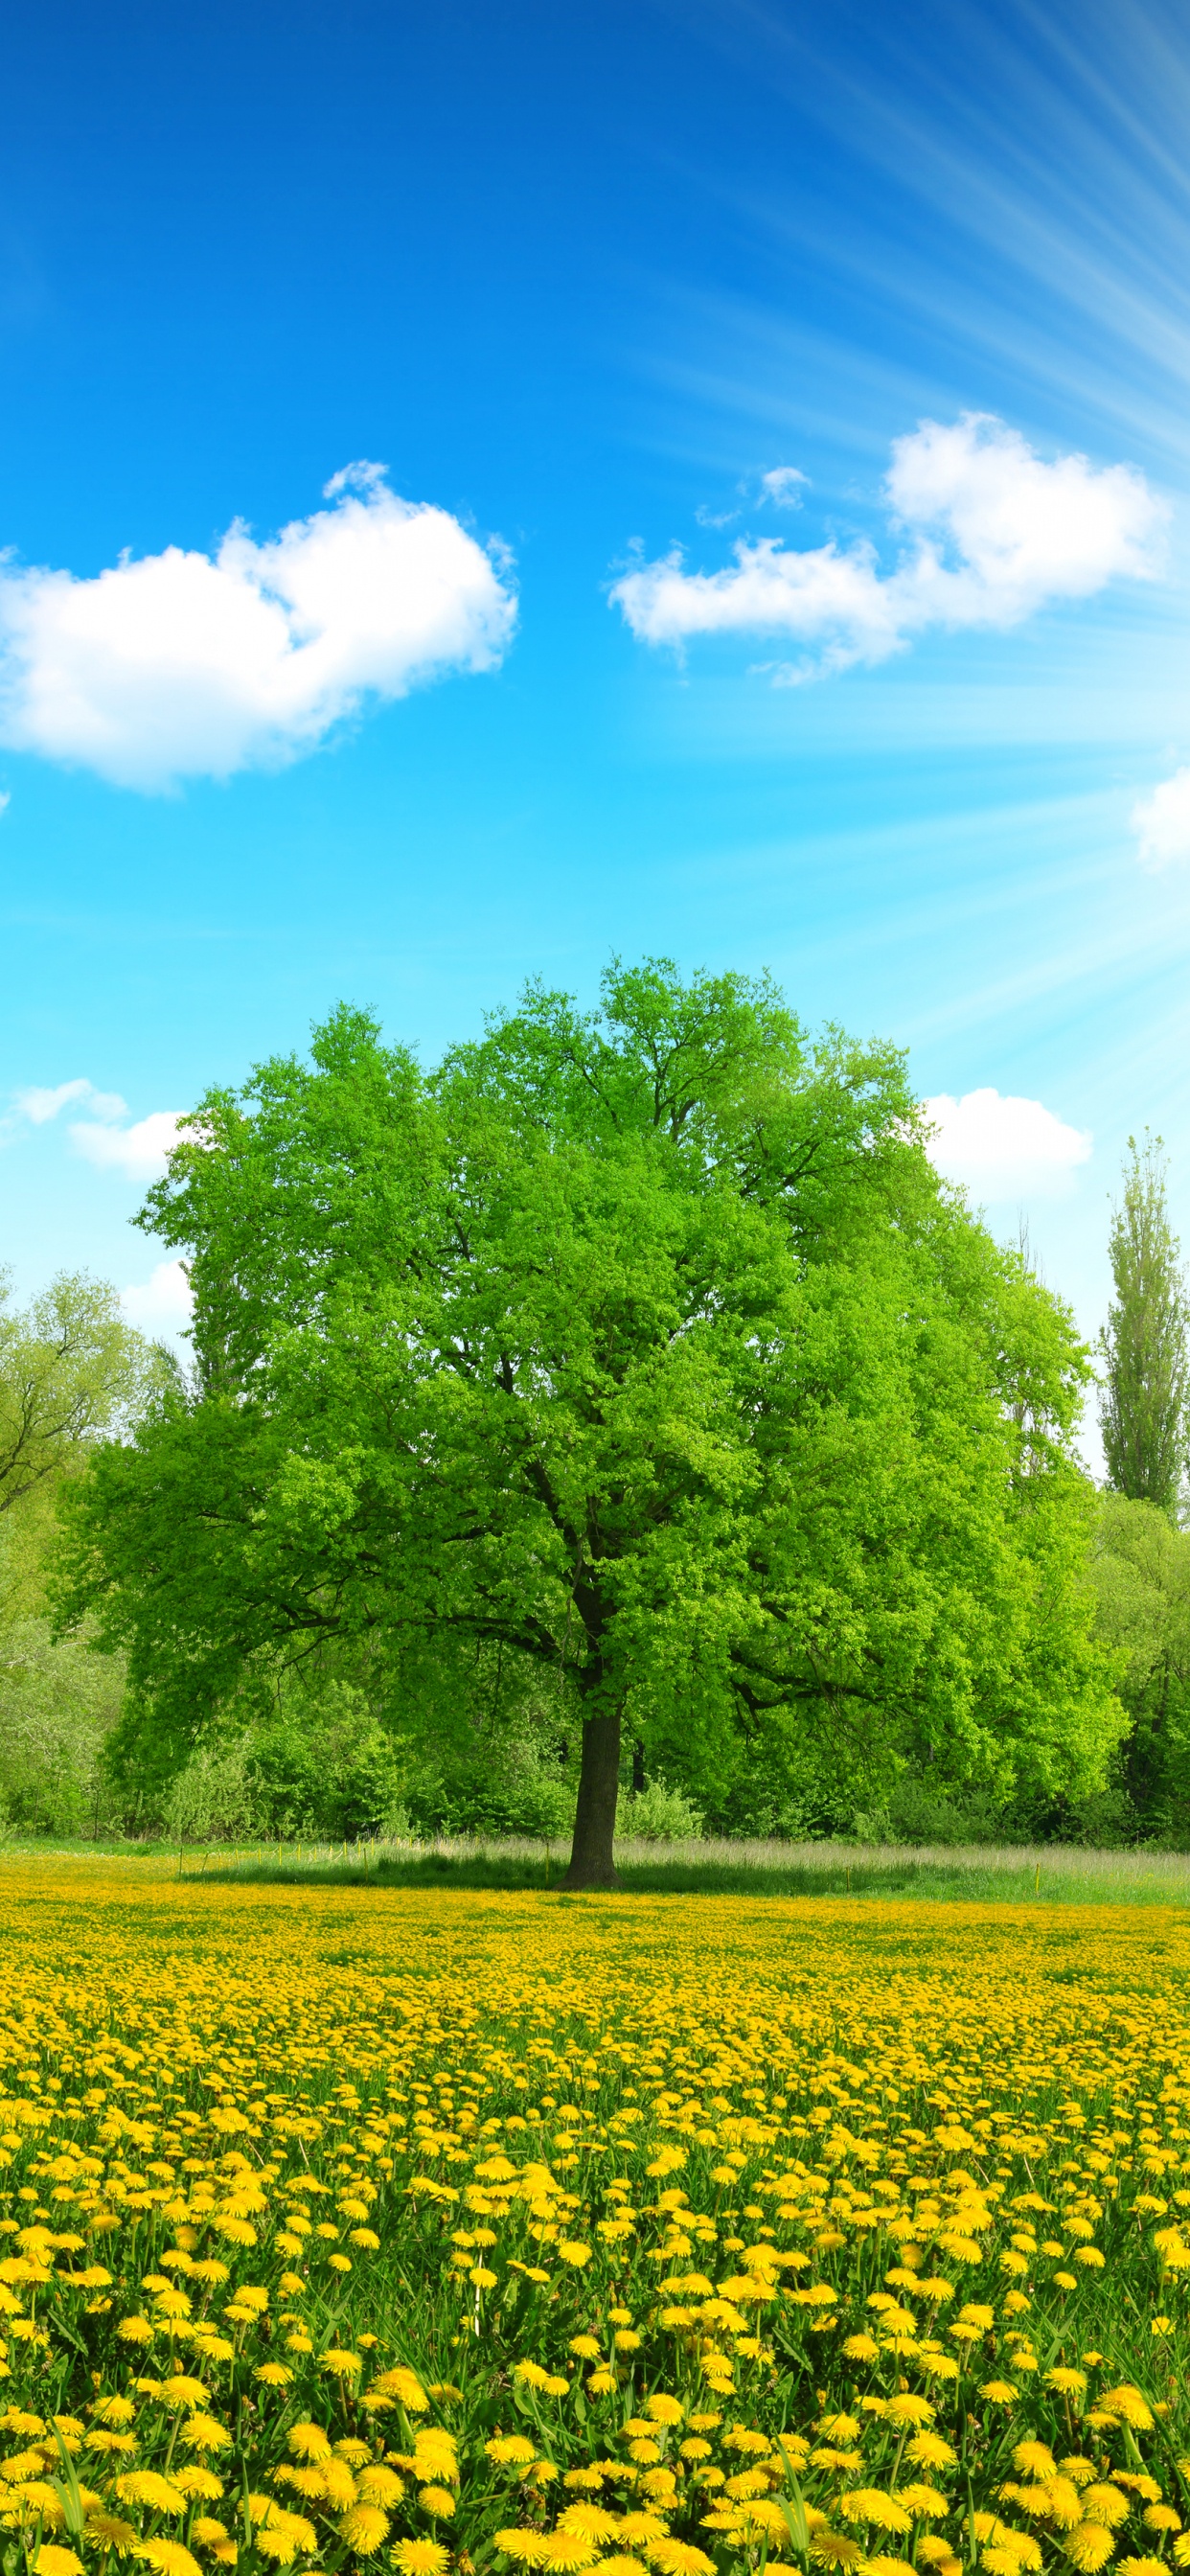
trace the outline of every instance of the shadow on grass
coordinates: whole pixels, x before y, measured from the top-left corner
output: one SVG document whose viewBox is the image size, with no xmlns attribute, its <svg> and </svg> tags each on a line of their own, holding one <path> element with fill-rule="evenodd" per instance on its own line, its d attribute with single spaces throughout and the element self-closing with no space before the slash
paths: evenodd
<svg viewBox="0 0 1190 2576">
<path fill-rule="evenodd" d="M 600 1894 L 844 1898 L 905 1898 L 948 1903 L 1177 1903 L 1169 1888 L 1068 1870 L 1047 1876 L 1045 1865 L 1016 1869 L 906 1860 L 784 1868 L 748 1863 L 632 1860 L 620 1864 L 620 1887 Z M 558 1891 L 565 1864 L 515 1855 L 430 1853 L 379 1859 L 366 1869 L 352 1861 L 313 1865 L 263 1862 L 188 1864 L 183 1875 L 190 1881 L 279 1886 L 372 1888 L 379 1892 L 424 1889 Z"/>
</svg>

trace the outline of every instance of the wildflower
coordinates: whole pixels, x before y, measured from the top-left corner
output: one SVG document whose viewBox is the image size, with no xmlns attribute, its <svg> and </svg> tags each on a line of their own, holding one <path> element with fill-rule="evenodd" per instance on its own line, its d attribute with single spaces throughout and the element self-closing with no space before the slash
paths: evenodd
<svg viewBox="0 0 1190 2576">
<path fill-rule="evenodd" d="M 912 2483 L 897 2489 L 895 2499 L 914 2519 L 937 2519 L 943 2517 L 949 2509 L 947 2499 L 937 2490 L 923 2483 Z"/>
<path fill-rule="evenodd" d="M 217 2451 L 231 2446 L 231 2434 L 217 2420 L 205 2414 L 194 2414 L 180 2430 L 178 2438 L 185 2447 L 207 2452 Z"/>
<path fill-rule="evenodd" d="M 32 2560 L 35 2576 L 83 2576 L 82 2564 L 73 2550 L 54 2544 L 43 2543 Z M 194 2569 L 195 2563 L 191 2559 L 190 2566 Z M 195 2576 L 199 2576 L 199 2571 L 195 2567 Z"/>
<path fill-rule="evenodd" d="M 1102 2415 L 1111 2415 L 1135 2430 L 1152 2430 L 1153 2418 L 1150 2408 L 1139 2391 L 1128 2383 L 1116 2388 L 1102 2393 L 1098 2401 L 1098 2412 Z M 1135 2575 L 1138 2562 L 1126 2562 Z"/>
<path fill-rule="evenodd" d="M 534 2458 L 534 2445 L 524 2436 L 506 2435 L 490 2438 L 484 2445 L 486 2456 L 498 2465 L 513 2465 L 526 2463 Z"/>
<path fill-rule="evenodd" d="M 598 2555 L 597 2544 L 589 2539 L 570 2531 L 557 2530 L 542 2537 L 540 2557 L 536 2563 L 544 2568 L 558 2570 L 558 2576 L 575 2576 L 593 2564 Z"/>
<path fill-rule="evenodd" d="M 140 2535 L 136 2526 L 99 2508 L 90 2508 L 86 2515 L 86 2531 L 105 2549 L 114 2550 L 118 2555 L 127 2554 L 139 2544 Z"/>
<path fill-rule="evenodd" d="M 184 2513 L 187 2499 L 180 2490 L 164 2477 L 152 2470 L 137 2470 L 118 2477 L 115 2483 L 115 2491 L 119 2501 L 150 2507 L 153 2511 L 169 2514 Z"/>
<path fill-rule="evenodd" d="M 397 2543 L 392 2552 L 393 2560 L 404 2576 L 445 2576 L 449 2563 L 448 2552 L 441 2544 L 423 2539 L 404 2539 Z"/>
<path fill-rule="evenodd" d="M 914 2435 L 906 2444 L 905 2456 L 914 2465 L 925 2468 L 945 2468 L 955 2464 L 958 2454 L 945 2439 L 931 2429 Z"/>
<path fill-rule="evenodd" d="M 1115 2545 L 1113 2534 L 1106 2525 L 1087 2520 L 1080 2523 L 1066 2536 L 1063 2546 L 1067 2555 L 1084 2576 L 1099 2576 L 1099 2572 L 1111 2558 Z"/>
<path fill-rule="evenodd" d="M 292 2426 L 287 2435 L 288 2446 L 300 2458 L 317 2461 L 329 2459 L 331 2453 L 331 2445 L 328 2437 L 322 2427 L 311 2422 L 299 2422 Z"/>
<path fill-rule="evenodd" d="M 372 2556 L 388 2537 L 391 2526 L 387 2513 L 378 2505 L 360 2503 L 349 2509 L 340 2519 L 338 2527 L 341 2535 L 358 2556 Z"/>
<path fill-rule="evenodd" d="M 450 2489 L 442 2485 L 430 2483 L 423 2486 L 419 2491 L 418 2501 L 423 2511 L 436 2518 L 452 2518 L 456 2509 L 454 2496 Z"/>
<path fill-rule="evenodd" d="M 840 2498 L 840 2509 L 847 2520 L 865 2524 L 872 2523 L 879 2529 L 907 2533 L 911 2528 L 911 2515 L 904 2507 L 878 2489 L 865 2488 L 851 2491 Z"/>
<path fill-rule="evenodd" d="M 1017 2468 L 1037 2478 L 1053 2477 L 1056 2466 L 1052 2452 L 1043 2444 L 1036 2441 L 1027 2440 L 1014 2447 L 1012 2457 Z"/>
<path fill-rule="evenodd" d="M 141 2543 L 136 2552 L 137 2557 L 143 2559 L 155 2572 L 155 2576 L 201 2576 L 199 2565 L 189 2550 L 180 2543 L 166 2538 L 153 2538 Z"/>
<path fill-rule="evenodd" d="M 617 2538 L 621 2528 L 619 2518 L 598 2505 L 586 2502 L 579 2502 L 567 2507 L 559 2519 L 558 2528 L 600 2542 Z"/>
<path fill-rule="evenodd" d="M 212 2471 L 196 2465 L 187 2465 L 171 2472 L 172 2479 L 182 2493 L 190 2500 L 200 2497 L 213 2501 L 220 2497 L 224 2491 L 222 2482 Z"/>
</svg>

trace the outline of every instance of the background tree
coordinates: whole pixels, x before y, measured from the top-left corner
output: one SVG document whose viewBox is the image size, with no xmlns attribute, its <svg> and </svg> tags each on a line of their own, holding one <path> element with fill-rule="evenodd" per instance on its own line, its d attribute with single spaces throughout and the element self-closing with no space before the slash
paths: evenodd
<svg viewBox="0 0 1190 2576">
<path fill-rule="evenodd" d="M 1161 1140 L 1147 1137 L 1141 1147 L 1130 1137 L 1121 1202 L 1114 1207 L 1109 1246 L 1115 1292 L 1099 1347 L 1104 1367 L 1100 1416 L 1109 1484 L 1130 1500 L 1151 1502 L 1170 1515 L 1175 1513 L 1186 1453 L 1186 1412 L 1190 1378 L 1187 1354 L 1188 1307 L 1178 1239 L 1170 1223 Z"/>
<path fill-rule="evenodd" d="M 56 1505 L 64 1483 L 81 1473 L 97 1442 L 127 1430 L 170 1368 L 126 1322 L 112 1287 L 81 1274 L 60 1276 L 23 1311 L 13 1310 L 0 1280 L 0 1823 L 26 1833 L 95 1831 L 109 1820 L 110 1800 L 104 1765 L 104 1744 L 121 1716 L 123 1659 L 98 1663 L 81 1638 L 55 1643 L 47 1614 L 45 1584 L 56 1526 Z"/>
<path fill-rule="evenodd" d="M 1185 1849 L 1190 1831 L 1190 1534 L 1173 1526 L 1166 1510 L 1110 1491 L 1101 1497 L 1091 1568 L 1101 1631 L 1118 1655 L 1117 1689 L 1131 1722 L 1113 1768 L 1112 1791 L 1118 1810 L 1113 1838 L 1131 1841 L 1157 1840 Z"/>
<path fill-rule="evenodd" d="M 312 1064 L 273 1059 L 240 1094 L 209 1093 L 143 1222 L 189 1254 L 198 1386 L 168 1397 L 127 1444 L 105 1448 L 75 1500 L 62 1615 L 93 1616 L 130 1657 L 129 1726 L 164 1767 L 181 1768 L 205 1732 L 275 1698 L 279 1668 L 359 1688 L 393 1733 L 448 1730 L 479 1664 L 515 1708 L 532 1700 L 581 1740 L 572 1884 L 610 1878 L 622 1737 L 694 1789 L 746 1747 L 752 1769 L 852 1782 L 915 1758 L 998 1785 L 1099 1777 L 1122 1720 L 1082 1579 L 1094 1496 L 1069 1451 L 1087 1365 L 1066 1313 L 936 1180 L 901 1055 L 830 1032 L 812 1045 L 767 979 L 692 976 L 657 961 L 608 972 L 597 1014 L 538 988 L 428 1077 L 363 1015 L 342 1008 L 315 1037 Z"/>
<path fill-rule="evenodd" d="M 81 1464 L 92 1444 L 119 1432 L 133 1420 L 170 1364 L 125 1321 L 115 1290 L 81 1272 L 59 1275 L 23 1312 L 8 1309 L 9 1284 L 0 1276 L 0 1512 L 11 1512 L 46 1481 Z"/>
</svg>

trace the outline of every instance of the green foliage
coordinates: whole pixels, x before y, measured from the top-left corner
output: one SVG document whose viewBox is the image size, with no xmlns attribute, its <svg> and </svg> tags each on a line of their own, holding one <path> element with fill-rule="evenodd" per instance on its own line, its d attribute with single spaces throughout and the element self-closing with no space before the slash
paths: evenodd
<svg viewBox="0 0 1190 2576">
<path fill-rule="evenodd" d="M 668 1785 L 659 1774 L 637 1791 L 621 1784 L 617 1806 L 616 1831 L 618 1836 L 657 1843 L 700 1839 L 703 1831 L 703 1815 L 684 1792 Z"/>
<path fill-rule="evenodd" d="M 1095 1789 L 1122 1723 L 1082 1580 L 1094 1502 L 1069 1445 L 1088 1369 L 1067 1313 L 933 1175 L 902 1057 L 831 1032 L 812 1045 L 767 980 L 679 975 L 663 961 L 608 973 L 597 1015 L 538 988 L 430 1076 L 347 1008 L 315 1034 L 312 1063 L 272 1059 L 240 1094 L 209 1093 L 143 1220 L 191 1261 L 198 1387 L 167 1389 L 130 1442 L 105 1448 L 72 1501 L 62 1616 L 93 1619 L 131 1664 L 123 1753 L 163 1784 L 231 1718 L 264 1743 L 281 1673 L 315 1705 L 332 1684 L 357 1690 L 416 1785 L 431 1766 L 447 1792 L 490 1724 L 492 1747 L 579 1737 L 579 1837 L 610 1851 L 622 1718 L 658 1772 L 711 1814 L 761 1782 L 779 1814 L 834 1813 L 890 1791 L 908 1764 L 1004 1795 Z M 476 1711 L 494 1667 L 503 1695 L 494 1720 Z"/>
<path fill-rule="evenodd" d="M 1114 1209 L 1109 1249 L 1116 1294 L 1100 1344 L 1105 1371 L 1100 1413 L 1109 1480 L 1117 1491 L 1132 1501 L 1148 1501 L 1173 1515 L 1185 1464 L 1187 1400 L 1190 1388 L 1187 1329 L 1190 1318 L 1178 1241 L 1170 1225 L 1160 1141 L 1147 1138 L 1142 1148 L 1131 1138 L 1121 1203 Z"/>
<path fill-rule="evenodd" d="M 9 1512 L 46 1482 L 77 1466 L 96 1442 L 125 1430 L 172 1368 L 164 1353 L 152 1350 L 125 1321 L 113 1288 L 84 1274 L 61 1274 L 22 1312 L 8 1310 L 8 1283 L 0 1277 L 0 1511 Z"/>
<path fill-rule="evenodd" d="M 111 1803 L 104 1771 L 104 1742 L 118 1715 L 123 1678 L 121 1665 L 94 1656 L 78 1638 L 55 1643 L 46 1620 L 25 1618 L 0 1626 L 0 1826 L 21 1833 L 66 1836 L 95 1833 L 109 1824 Z"/>
<path fill-rule="evenodd" d="M 1118 1689 L 1131 1723 L 1120 1753 L 1116 1786 L 1124 1835 L 1186 1844 L 1190 1839 L 1190 1534 L 1175 1528 L 1156 1503 L 1110 1494 L 1102 1497 L 1092 1571 L 1101 1631 L 1118 1656 Z"/>
</svg>

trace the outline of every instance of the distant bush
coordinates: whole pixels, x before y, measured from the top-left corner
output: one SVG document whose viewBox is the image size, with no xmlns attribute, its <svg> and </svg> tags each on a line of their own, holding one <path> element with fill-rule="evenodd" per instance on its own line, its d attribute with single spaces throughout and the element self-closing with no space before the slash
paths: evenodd
<svg viewBox="0 0 1190 2576">
<path fill-rule="evenodd" d="M 617 1805 L 616 1832 L 619 1837 L 661 1842 L 702 1839 L 704 1816 L 682 1790 L 670 1786 L 658 1775 L 637 1792 L 621 1786 Z"/>
</svg>

